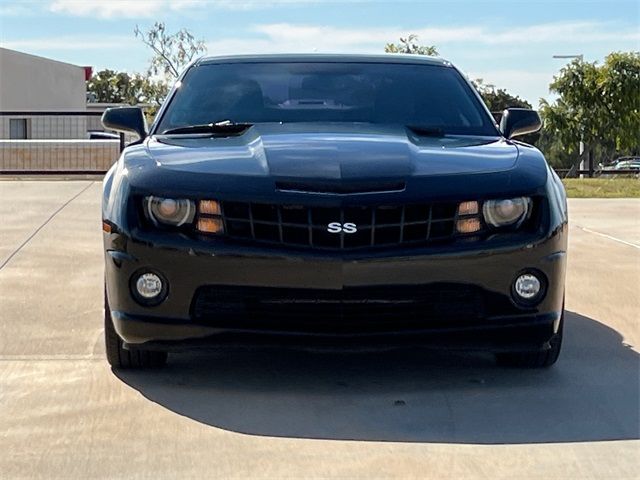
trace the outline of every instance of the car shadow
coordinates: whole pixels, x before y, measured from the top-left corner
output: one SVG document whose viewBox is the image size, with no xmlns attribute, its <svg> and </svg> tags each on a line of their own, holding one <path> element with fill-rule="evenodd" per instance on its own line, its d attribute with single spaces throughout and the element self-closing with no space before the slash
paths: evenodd
<svg viewBox="0 0 640 480">
<path fill-rule="evenodd" d="M 496 367 L 491 355 L 432 351 L 418 349 L 359 353 L 332 353 L 269 348 L 226 348 L 213 352 L 173 355 L 167 369 L 156 371 L 116 371 L 120 379 L 152 401 L 172 411 L 207 425 L 245 434 L 283 437 L 350 440 L 497 444 L 556 442 L 577 442 L 632 439 L 640 438 L 639 399 L 639 354 L 624 344 L 619 333 L 597 321 L 568 311 L 565 320 L 565 343 L 559 362 L 549 370 L 527 370 Z"/>
</svg>

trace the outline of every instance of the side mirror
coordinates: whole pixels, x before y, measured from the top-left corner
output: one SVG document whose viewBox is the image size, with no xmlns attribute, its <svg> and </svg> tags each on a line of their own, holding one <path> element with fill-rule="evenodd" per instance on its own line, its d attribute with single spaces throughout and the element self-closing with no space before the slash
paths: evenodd
<svg viewBox="0 0 640 480">
<path fill-rule="evenodd" d="M 507 108 L 503 113 L 500 124 L 500 129 L 503 135 L 509 139 L 518 136 L 536 132 L 542 128 L 542 122 L 540 116 L 536 111 L 522 108 Z"/>
<path fill-rule="evenodd" d="M 138 107 L 114 107 L 105 110 L 101 118 L 101 122 L 106 129 L 124 132 L 134 132 L 142 139 L 146 138 L 147 134 L 147 128 L 146 121 L 142 109 Z"/>
</svg>

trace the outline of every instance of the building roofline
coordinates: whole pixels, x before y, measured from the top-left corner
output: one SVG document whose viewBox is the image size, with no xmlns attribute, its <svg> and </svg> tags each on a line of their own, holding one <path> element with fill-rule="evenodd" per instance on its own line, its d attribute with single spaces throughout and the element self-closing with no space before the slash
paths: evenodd
<svg viewBox="0 0 640 480">
<path fill-rule="evenodd" d="M 34 58 L 39 60 L 46 61 L 77 68 L 82 69 L 86 67 L 61 61 L 46 57 L 32 54 L 16 50 L 15 50 L 0 46 L 0 54 L 3 50 L 11 53 Z"/>
</svg>

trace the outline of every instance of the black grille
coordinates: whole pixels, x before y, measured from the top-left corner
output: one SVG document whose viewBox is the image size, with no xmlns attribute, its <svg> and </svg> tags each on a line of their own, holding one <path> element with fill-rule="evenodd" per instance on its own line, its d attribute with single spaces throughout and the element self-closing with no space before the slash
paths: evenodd
<svg viewBox="0 0 640 480">
<path fill-rule="evenodd" d="M 417 245 L 432 242 L 445 242 L 454 238 L 457 207 L 457 203 L 444 203 L 403 205 L 324 207 L 312 207 L 301 205 L 281 205 L 223 201 L 222 206 L 223 216 L 227 237 L 306 248 L 331 249 L 350 249 L 372 247 L 388 247 L 412 244 Z M 329 223 L 339 223 L 343 230 L 335 233 L 328 232 Z M 347 232 L 346 223 L 355 224 L 357 231 Z"/>
<path fill-rule="evenodd" d="M 446 327 L 455 322 L 459 326 L 465 324 L 472 325 L 485 315 L 486 292 L 477 287 L 458 284 L 433 284 L 416 286 L 408 285 L 355 287 L 346 287 L 340 290 L 262 287 L 210 286 L 202 287 L 197 291 L 192 304 L 192 318 L 198 323 L 222 328 L 283 331 L 349 333 L 373 331 L 391 331 Z"/>
</svg>

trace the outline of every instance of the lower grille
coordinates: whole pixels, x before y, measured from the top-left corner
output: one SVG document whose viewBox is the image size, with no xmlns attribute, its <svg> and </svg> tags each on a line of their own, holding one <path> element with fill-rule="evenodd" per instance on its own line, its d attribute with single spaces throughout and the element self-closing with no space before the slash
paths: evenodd
<svg viewBox="0 0 640 480">
<path fill-rule="evenodd" d="M 339 250 L 372 247 L 388 247 L 426 244 L 432 242 L 446 242 L 454 239 L 457 203 L 441 203 L 410 205 L 359 206 L 335 207 L 312 207 L 300 205 L 263 204 L 223 201 L 222 209 L 225 232 L 228 237 L 259 242 L 306 248 Z"/>
<path fill-rule="evenodd" d="M 192 306 L 192 317 L 195 322 L 221 328 L 301 332 L 360 333 L 368 331 L 396 331 L 450 326 L 452 321 L 470 324 L 485 316 L 486 299 L 483 290 L 477 287 L 455 284 L 434 284 L 430 285 L 409 286 L 350 287 L 339 290 L 257 287 L 212 286 L 202 287 L 196 292 Z"/>
</svg>

